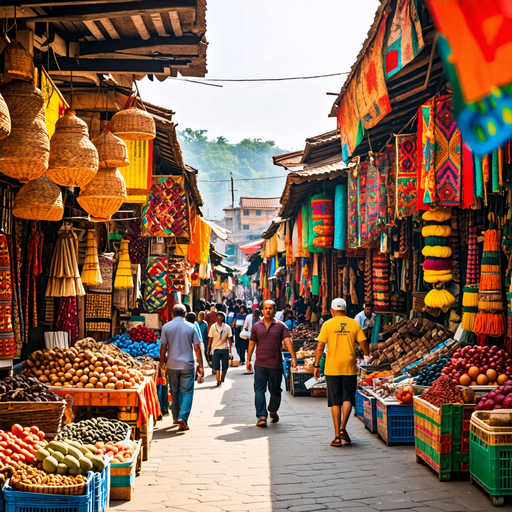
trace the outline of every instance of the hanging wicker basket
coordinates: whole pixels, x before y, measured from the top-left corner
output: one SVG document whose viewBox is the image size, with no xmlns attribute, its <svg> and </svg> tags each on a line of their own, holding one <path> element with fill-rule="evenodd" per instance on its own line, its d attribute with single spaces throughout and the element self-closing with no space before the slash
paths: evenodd
<svg viewBox="0 0 512 512">
<path fill-rule="evenodd" d="M 130 163 L 128 157 L 128 149 L 124 141 L 120 138 L 112 134 L 110 127 L 106 126 L 101 134 L 92 141 L 98 151 L 100 168 L 107 167 L 127 167 Z"/>
<path fill-rule="evenodd" d="M 0 172 L 25 183 L 41 176 L 47 171 L 50 145 L 45 122 L 44 109 L 44 99 L 41 91 L 29 83 L 18 80 L 14 80 L 0 87 L 0 92 L 3 96 L 9 111 L 11 120 L 11 132 L 9 136 L 0 141 Z"/>
<path fill-rule="evenodd" d="M 109 221 L 111 216 L 121 207 L 127 194 L 125 182 L 123 176 L 117 168 L 101 168 L 91 182 L 81 189 L 77 201 L 91 217 L 91 221 L 96 222 L 105 222 Z"/>
<path fill-rule="evenodd" d="M 131 141 L 153 140 L 156 135 L 156 129 L 153 117 L 145 111 L 134 107 L 117 112 L 111 119 L 111 129 L 113 134 L 124 140 Z"/>
<path fill-rule="evenodd" d="M 45 221 L 59 221 L 63 218 L 64 207 L 61 189 L 53 183 L 49 178 L 44 175 L 27 183 L 21 188 L 15 198 L 13 208 L 13 215 L 18 218 L 30 220 Z"/>
<path fill-rule="evenodd" d="M 32 82 L 34 75 L 34 69 L 33 58 L 30 52 L 27 51 L 19 41 L 12 41 L 4 50 L 5 59 L 4 76 L 4 81 L 8 81 L 14 79 L 19 79 L 28 82 Z"/>
<path fill-rule="evenodd" d="M 9 110 L 5 101 L 2 95 L 0 93 L 0 141 L 10 135 L 11 129 L 11 120 Z"/>
<path fill-rule="evenodd" d="M 94 145 L 89 138 L 87 124 L 76 116 L 74 109 L 66 109 L 64 115 L 56 122 L 55 131 L 50 142 L 50 153 L 48 170 L 45 174 L 58 185 L 73 187 L 83 187 L 93 179 L 98 169 L 98 153 Z"/>
</svg>

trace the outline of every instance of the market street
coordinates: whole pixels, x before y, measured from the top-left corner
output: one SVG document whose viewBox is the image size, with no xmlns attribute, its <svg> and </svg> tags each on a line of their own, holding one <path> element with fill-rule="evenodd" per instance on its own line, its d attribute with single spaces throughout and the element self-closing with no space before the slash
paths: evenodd
<svg viewBox="0 0 512 512">
<path fill-rule="evenodd" d="M 149 461 L 143 464 L 143 473 L 136 481 L 134 498 L 129 502 L 110 502 L 110 508 L 116 511 L 148 511 L 163 509 L 194 512 L 261 511 L 289 510 L 293 512 L 324 510 L 388 511 L 405 510 L 426 512 L 435 511 L 475 511 L 494 510 L 489 499 L 480 489 L 471 486 L 468 479 L 439 483 L 436 474 L 427 467 L 416 463 L 413 445 L 386 446 L 382 440 L 367 431 L 359 419 L 352 417 L 347 428 L 353 439 L 353 445 L 335 449 L 328 445 L 333 438 L 330 415 L 325 398 L 295 397 L 284 391 L 280 423 L 256 429 L 253 405 L 252 376 L 244 374 L 244 368 L 229 369 L 226 383 L 220 388 L 215 388 L 215 380 L 208 369 L 205 383 L 196 386 L 189 431 L 181 434 L 169 416 L 157 424 Z"/>
</svg>

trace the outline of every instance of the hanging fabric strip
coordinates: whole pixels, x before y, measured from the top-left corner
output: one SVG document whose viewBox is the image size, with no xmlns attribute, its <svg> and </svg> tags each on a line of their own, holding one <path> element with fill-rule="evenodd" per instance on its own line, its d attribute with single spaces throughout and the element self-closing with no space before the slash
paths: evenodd
<svg viewBox="0 0 512 512">
<path fill-rule="evenodd" d="M 462 208 L 466 209 L 471 207 L 473 203 L 474 189 L 473 157 L 471 150 L 463 141 L 462 143 L 462 185 L 461 189 L 462 197 Z"/>
<path fill-rule="evenodd" d="M 396 168 L 397 172 L 396 187 L 396 214 L 399 219 L 417 214 L 417 134 L 404 134 L 396 136 Z"/>
<path fill-rule="evenodd" d="M 340 250 L 346 250 L 347 228 L 347 184 L 341 184 L 336 186 L 334 200 L 334 248 Z M 348 173 L 350 181 L 352 173 Z"/>
</svg>

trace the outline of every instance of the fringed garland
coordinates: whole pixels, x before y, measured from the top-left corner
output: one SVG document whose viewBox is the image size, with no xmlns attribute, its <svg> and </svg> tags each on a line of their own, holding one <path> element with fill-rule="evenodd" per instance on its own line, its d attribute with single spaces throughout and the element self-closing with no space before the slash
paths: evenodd
<svg viewBox="0 0 512 512">
<path fill-rule="evenodd" d="M 478 310 L 479 298 L 479 289 L 476 287 L 464 287 L 464 292 L 462 300 L 463 311 L 463 315 L 461 327 L 467 331 L 473 332 L 474 330 L 475 323 Z"/>
</svg>

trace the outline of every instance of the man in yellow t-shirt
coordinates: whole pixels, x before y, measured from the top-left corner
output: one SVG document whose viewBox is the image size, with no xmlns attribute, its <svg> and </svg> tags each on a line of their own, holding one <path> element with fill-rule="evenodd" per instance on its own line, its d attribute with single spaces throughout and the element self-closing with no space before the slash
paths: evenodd
<svg viewBox="0 0 512 512">
<path fill-rule="evenodd" d="M 322 328 L 317 338 L 318 344 L 316 352 L 314 377 L 318 379 L 320 375 L 319 362 L 327 344 L 327 350 L 324 373 L 327 385 L 328 405 L 331 409 L 335 432 L 335 439 L 331 442 L 331 446 L 342 447 L 342 439 L 347 443 L 351 443 L 346 427 L 352 407 L 355 403 L 355 397 L 357 386 L 357 371 L 355 349 L 356 342 L 359 343 L 365 355 L 369 355 L 369 347 L 365 336 L 359 323 L 345 315 L 347 307 L 345 300 L 338 298 L 331 302 L 331 313 L 333 317 L 322 324 Z"/>
</svg>

